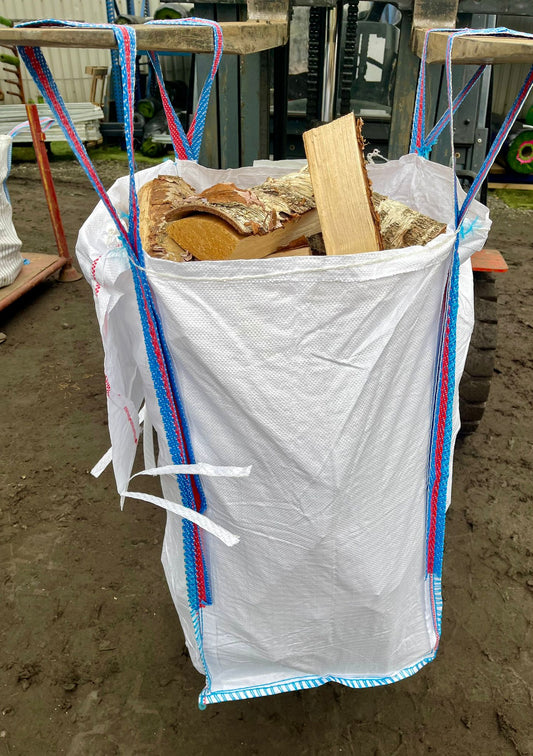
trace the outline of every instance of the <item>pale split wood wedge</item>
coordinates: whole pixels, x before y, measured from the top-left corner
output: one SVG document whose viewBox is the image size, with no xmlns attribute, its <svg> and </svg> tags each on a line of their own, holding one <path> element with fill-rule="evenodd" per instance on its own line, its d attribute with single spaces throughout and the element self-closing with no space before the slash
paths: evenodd
<svg viewBox="0 0 533 756">
<path fill-rule="evenodd" d="M 336 255 L 358 253 L 380 250 L 384 248 L 380 232 L 379 219 L 372 202 L 371 191 L 364 161 L 361 122 L 351 113 L 332 122 L 305 132 L 303 138 L 315 200 L 327 255 Z"/>
</svg>

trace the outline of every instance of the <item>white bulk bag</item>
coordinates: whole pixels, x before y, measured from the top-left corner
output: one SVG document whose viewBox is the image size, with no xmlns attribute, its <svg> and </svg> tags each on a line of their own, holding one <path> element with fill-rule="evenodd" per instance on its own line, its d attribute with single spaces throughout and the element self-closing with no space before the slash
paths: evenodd
<svg viewBox="0 0 533 756">
<path fill-rule="evenodd" d="M 8 286 L 14 282 L 23 265 L 23 258 L 20 252 L 22 244 L 15 230 L 12 218 L 12 209 L 6 184 L 11 165 L 11 157 L 12 139 L 10 135 L 0 134 L 0 287 Z"/>
<path fill-rule="evenodd" d="M 181 392 L 196 460 L 214 466 L 252 466 L 248 477 L 201 476 L 208 504 L 206 516 L 241 539 L 233 548 L 204 531 L 203 542 L 213 604 L 192 611 L 188 603 L 180 516 L 169 511 L 163 548 L 165 572 L 195 667 L 207 676 L 201 704 L 311 687 L 333 680 L 356 688 L 384 684 L 410 675 L 433 657 L 438 642 L 440 589 L 437 576 L 427 576 L 427 488 L 441 309 L 454 244 L 452 170 L 411 154 L 398 161 L 368 168 L 374 189 L 450 225 L 448 231 L 423 247 L 340 256 L 176 263 L 146 256 L 145 265 Z M 119 493 L 126 492 L 139 433 L 138 411 L 145 399 L 147 423 L 157 430 L 161 465 L 172 464 L 144 348 L 128 258 L 101 202 L 81 229 L 77 249 L 80 265 L 93 286 L 104 346 L 113 459 Z M 486 207 L 472 203 L 460 245 L 461 266 L 456 381 L 461 375 L 473 322 L 470 254 L 482 247 L 490 224 Z M 222 180 L 247 188 L 292 167 L 279 164 L 219 172 L 180 160 L 137 173 L 137 187 L 161 173 L 179 174 L 199 191 Z M 124 177 L 114 184 L 109 194 L 118 210 L 128 211 L 128 180 Z M 161 476 L 168 508 L 180 499 L 175 476 Z"/>
</svg>

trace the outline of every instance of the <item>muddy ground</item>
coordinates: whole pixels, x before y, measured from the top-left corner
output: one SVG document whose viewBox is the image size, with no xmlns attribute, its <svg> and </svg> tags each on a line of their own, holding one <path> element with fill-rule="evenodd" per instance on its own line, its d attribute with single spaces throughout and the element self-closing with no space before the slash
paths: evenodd
<svg viewBox="0 0 533 756">
<path fill-rule="evenodd" d="M 533 210 L 511 210 L 494 198 L 492 244 L 503 251 L 511 270 L 500 278 L 500 333 L 497 363 L 488 410 L 478 433 L 462 442 L 456 452 L 453 503 L 448 519 L 445 556 L 443 636 L 437 660 L 408 680 L 385 688 L 357 691 L 329 685 L 311 691 L 197 709 L 197 696 L 204 682 L 190 663 L 160 562 L 164 513 L 143 503 L 129 502 L 122 513 L 109 470 L 96 481 L 87 472 L 108 447 L 102 353 L 89 286 L 83 281 L 66 284 L 48 281 L 1 314 L 0 381 L 2 387 L 0 493 L 0 572 L 3 595 L 0 616 L 0 756 L 64 754 L 71 756 L 210 754 L 335 754 L 405 756 L 430 753 L 496 756 L 533 754 L 533 411 L 531 400 L 533 329 Z M 54 242 L 34 165 L 15 165 L 9 183 L 16 225 L 26 250 L 54 253 Z M 59 162 L 53 166 L 67 237 L 73 250 L 79 226 L 95 204 L 95 195 L 75 166 Z M 102 172 L 107 186 L 124 169 L 103 163 Z"/>
</svg>

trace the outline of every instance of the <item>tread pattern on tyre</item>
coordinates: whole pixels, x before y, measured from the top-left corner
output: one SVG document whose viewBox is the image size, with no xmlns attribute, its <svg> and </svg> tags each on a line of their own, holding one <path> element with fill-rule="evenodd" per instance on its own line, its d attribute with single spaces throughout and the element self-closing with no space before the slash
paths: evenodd
<svg viewBox="0 0 533 756">
<path fill-rule="evenodd" d="M 461 422 L 460 435 L 470 435 L 476 431 L 483 416 L 490 390 L 491 381 L 495 364 L 495 354 L 497 342 L 497 292 L 494 274 L 474 271 L 474 293 L 475 323 L 463 375 L 459 387 L 459 403 Z"/>
</svg>

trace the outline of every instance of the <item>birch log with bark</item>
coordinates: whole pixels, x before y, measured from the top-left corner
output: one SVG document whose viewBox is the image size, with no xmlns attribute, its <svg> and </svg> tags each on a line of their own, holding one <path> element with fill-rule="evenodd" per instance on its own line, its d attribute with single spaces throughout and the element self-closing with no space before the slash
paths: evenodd
<svg viewBox="0 0 533 756">
<path fill-rule="evenodd" d="M 167 175 L 161 175 L 143 185 L 138 193 L 139 211 L 139 226 L 141 241 L 144 250 L 150 255 L 156 257 L 163 257 L 177 261 L 185 260 L 191 257 L 166 234 L 167 214 L 186 198 L 194 194 L 195 190 L 180 177 Z"/>
<path fill-rule="evenodd" d="M 232 184 L 218 184 L 197 195 L 184 199 L 179 206 L 167 214 L 167 233 L 172 240 L 199 260 L 216 259 L 237 259 L 265 257 L 295 240 L 318 232 L 320 228 L 308 172 L 304 170 L 275 179 L 270 178 L 260 185 L 247 190 L 240 189 Z"/>
<path fill-rule="evenodd" d="M 373 192 L 372 197 L 373 203 L 381 222 L 381 232 L 385 249 L 398 249 L 416 245 L 424 245 L 446 230 L 446 225 L 414 210 L 399 202 L 377 193 Z"/>
</svg>

